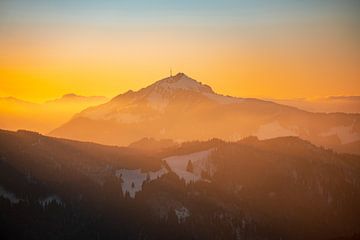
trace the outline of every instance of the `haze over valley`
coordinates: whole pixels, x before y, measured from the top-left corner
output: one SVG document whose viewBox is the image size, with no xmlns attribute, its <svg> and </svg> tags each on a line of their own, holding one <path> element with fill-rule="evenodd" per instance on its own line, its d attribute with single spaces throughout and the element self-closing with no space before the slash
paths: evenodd
<svg viewBox="0 0 360 240">
<path fill-rule="evenodd" d="M 175 0 L 72 1 L 68 0 L 0 0 L 0 240 L 104 239 L 151 240 L 360 240 L 360 14 L 360 1 L 311 0 L 297 1 L 271 0 L 209 0 L 205 1 Z"/>
</svg>

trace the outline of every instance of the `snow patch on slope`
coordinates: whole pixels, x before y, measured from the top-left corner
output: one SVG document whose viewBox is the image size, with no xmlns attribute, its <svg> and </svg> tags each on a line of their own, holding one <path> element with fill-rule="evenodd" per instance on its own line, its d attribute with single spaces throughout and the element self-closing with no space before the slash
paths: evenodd
<svg viewBox="0 0 360 240">
<path fill-rule="evenodd" d="M 168 157 L 163 159 L 174 173 L 180 178 L 185 180 L 186 183 L 195 182 L 201 180 L 205 180 L 201 176 L 203 171 L 207 173 L 211 176 L 216 172 L 214 167 L 209 160 L 209 156 L 214 149 L 210 149 L 208 150 L 202 151 L 184 155 L 174 156 Z M 187 171 L 187 167 L 190 160 L 194 168 L 192 172 Z"/>
<path fill-rule="evenodd" d="M 292 136 L 298 136 L 298 134 L 292 130 L 285 128 L 281 125 L 280 125 L 278 121 L 274 121 L 260 126 L 256 132 L 253 134 L 256 136 L 261 140 L 279 137 Z"/>
<path fill-rule="evenodd" d="M 15 194 L 5 190 L 4 188 L 0 186 L 0 197 L 2 197 L 8 200 L 12 203 L 16 204 L 20 202 L 21 199 L 17 198 Z"/>
<path fill-rule="evenodd" d="M 351 126 L 338 126 L 332 128 L 328 131 L 325 133 L 320 134 L 320 136 L 326 137 L 328 136 L 337 135 L 340 140 L 342 144 L 345 144 L 357 141 L 358 140 L 360 140 L 360 134 L 355 131 L 353 131 L 353 127 Z"/>
<path fill-rule="evenodd" d="M 190 212 L 187 208 L 182 206 L 183 207 L 181 207 L 177 209 L 175 209 L 175 213 L 177 217 L 178 221 L 178 223 L 181 223 L 185 222 L 186 218 L 188 218 L 190 216 Z"/>
<path fill-rule="evenodd" d="M 57 203 L 59 205 L 63 205 L 63 203 L 61 199 L 61 198 L 56 195 L 52 195 L 50 196 L 49 196 L 43 199 L 39 200 L 39 203 L 44 207 L 49 204 L 53 202 Z"/>
<path fill-rule="evenodd" d="M 127 191 L 132 199 L 133 198 L 135 197 L 136 193 L 142 191 L 142 187 L 144 182 L 147 180 L 151 181 L 156 179 L 167 173 L 167 170 L 164 168 L 161 169 L 157 171 L 144 172 L 141 172 L 141 169 L 136 169 L 132 170 L 128 169 L 120 169 L 116 171 L 116 175 L 117 177 L 121 177 L 122 181 L 123 181 L 121 185 L 124 196 L 125 195 Z"/>
</svg>

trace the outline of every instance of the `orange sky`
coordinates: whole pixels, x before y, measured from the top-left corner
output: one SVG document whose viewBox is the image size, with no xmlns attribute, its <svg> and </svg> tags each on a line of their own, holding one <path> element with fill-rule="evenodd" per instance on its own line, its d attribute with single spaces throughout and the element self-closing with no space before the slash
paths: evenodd
<svg viewBox="0 0 360 240">
<path fill-rule="evenodd" d="M 235 14 L 231 19 L 227 15 L 215 16 L 216 20 L 211 20 L 208 15 L 186 18 L 181 14 L 176 18 L 166 15 L 157 19 L 149 18 L 150 24 L 135 17 L 124 18 L 120 25 L 117 21 L 107 19 L 100 24 L 75 20 L 59 21 L 39 19 L 28 22 L 17 18 L 0 18 L 0 96 L 14 96 L 22 99 L 39 102 L 72 92 L 84 95 L 102 95 L 111 97 L 131 89 L 136 90 L 168 75 L 169 67 L 173 67 L 173 72 L 184 72 L 188 75 L 211 86 L 220 93 L 243 97 L 258 97 L 287 98 L 338 95 L 360 95 L 360 48 L 358 44 L 359 35 L 355 29 L 359 22 L 344 10 L 340 13 L 330 13 L 314 16 L 301 15 L 293 18 L 290 13 L 283 16 L 273 11 L 270 20 L 258 13 L 258 18 L 240 18 Z"/>
</svg>

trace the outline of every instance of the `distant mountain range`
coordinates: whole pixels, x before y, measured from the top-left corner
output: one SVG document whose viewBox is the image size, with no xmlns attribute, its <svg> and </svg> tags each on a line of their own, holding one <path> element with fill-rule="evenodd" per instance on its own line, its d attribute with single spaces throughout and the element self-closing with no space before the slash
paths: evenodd
<svg viewBox="0 0 360 240">
<path fill-rule="evenodd" d="M 50 133 L 55 136 L 114 145 L 127 145 L 144 137 L 159 139 L 172 139 L 176 141 L 203 140 L 218 138 L 226 140 L 236 140 L 253 135 L 263 139 L 285 136 L 297 136 L 318 145 L 335 148 L 347 144 L 356 142 L 360 140 L 360 114 L 336 113 L 314 113 L 269 101 L 247 98 L 240 98 L 222 95 L 214 92 L 210 86 L 201 83 L 189 77 L 182 72 L 174 76 L 168 77 L 138 91 L 129 91 L 114 98 L 108 102 L 97 106 L 88 108 L 75 115 L 71 120 Z"/>
<path fill-rule="evenodd" d="M 106 102 L 108 100 L 106 97 L 100 96 L 83 96 L 71 93 L 70 94 L 66 94 L 64 95 L 60 98 L 52 100 L 46 102 L 46 104 L 61 103 L 68 103 L 72 104 L 85 103 L 93 103 L 98 104 L 102 102 Z"/>
<path fill-rule="evenodd" d="M 156 152 L 145 152 L 132 148 L 106 146 L 92 143 L 47 137 L 33 132 L 21 131 L 15 132 L 0 130 L 0 239 L 7 239 L 62 239 L 275 239 L 338 239 L 355 239 L 360 230 L 360 156 L 340 154 L 318 147 L 296 137 L 284 137 L 260 141 L 254 136 L 235 142 L 226 142 L 219 140 L 185 142 Z M 155 143 L 150 139 L 145 139 L 141 142 Z"/>
<path fill-rule="evenodd" d="M 34 103 L 25 101 L 12 97 L 6 97 L 0 98 L 0 128 L 12 130 L 22 129 L 26 129 L 44 133 L 46 133 L 69 120 L 74 114 L 90 106 L 98 105 L 107 101 L 107 98 L 98 96 L 82 96 L 74 94 L 66 94 L 60 98 L 48 101 L 44 103 Z"/>
<path fill-rule="evenodd" d="M 295 107 L 308 111 L 313 112 L 321 112 L 330 113 L 334 112 L 353 113 L 360 113 L 360 96 L 329 96 L 331 97 L 307 99 L 306 98 L 294 99 L 267 99 L 277 103 Z"/>
</svg>

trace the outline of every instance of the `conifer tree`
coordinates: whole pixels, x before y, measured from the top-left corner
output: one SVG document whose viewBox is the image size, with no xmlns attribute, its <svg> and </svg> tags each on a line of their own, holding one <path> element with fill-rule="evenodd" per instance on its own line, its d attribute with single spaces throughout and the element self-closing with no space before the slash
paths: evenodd
<svg viewBox="0 0 360 240">
<path fill-rule="evenodd" d="M 193 165 L 190 159 L 189 161 L 186 168 L 187 171 L 193 173 Z"/>
</svg>

